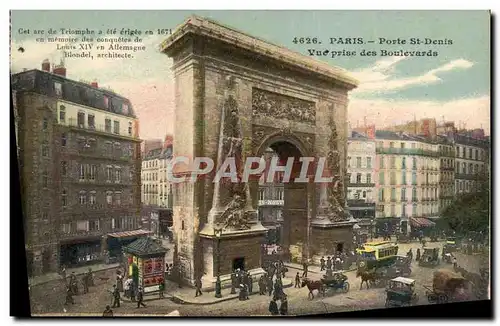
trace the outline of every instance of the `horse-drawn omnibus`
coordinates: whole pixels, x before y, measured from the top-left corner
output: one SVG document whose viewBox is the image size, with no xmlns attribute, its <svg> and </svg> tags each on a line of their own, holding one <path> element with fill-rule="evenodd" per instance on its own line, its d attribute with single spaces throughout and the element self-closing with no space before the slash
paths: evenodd
<svg viewBox="0 0 500 326">
<path fill-rule="evenodd" d="M 357 249 L 358 256 L 358 269 L 363 269 L 367 270 L 372 269 L 376 269 L 382 267 L 388 267 L 394 265 L 397 259 L 398 249 L 399 249 L 398 245 L 390 241 L 380 241 L 378 242 L 368 242 L 364 244 L 361 249 Z"/>
</svg>

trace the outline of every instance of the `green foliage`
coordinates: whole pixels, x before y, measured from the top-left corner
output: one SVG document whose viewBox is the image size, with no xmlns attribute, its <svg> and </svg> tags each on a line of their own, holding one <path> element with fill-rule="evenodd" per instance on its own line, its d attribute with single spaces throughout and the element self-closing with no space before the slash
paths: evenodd
<svg viewBox="0 0 500 326">
<path fill-rule="evenodd" d="M 469 232 L 473 231 L 477 232 L 481 231 L 485 231 L 489 228 L 490 220 L 490 195 L 489 191 L 486 187 L 475 193 L 465 194 L 460 196 L 448 207 L 442 212 L 442 218 L 444 223 L 458 234 L 465 235 Z"/>
</svg>

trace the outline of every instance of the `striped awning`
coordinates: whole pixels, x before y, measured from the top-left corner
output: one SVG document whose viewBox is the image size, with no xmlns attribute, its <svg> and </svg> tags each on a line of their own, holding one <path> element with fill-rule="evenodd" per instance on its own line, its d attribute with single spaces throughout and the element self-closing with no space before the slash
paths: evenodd
<svg viewBox="0 0 500 326">
<path fill-rule="evenodd" d="M 120 238 L 132 237 L 137 236 L 147 235 L 152 234 L 152 232 L 148 230 L 138 229 L 139 230 L 125 231 L 112 233 L 108 234 L 109 237 Z"/>
<path fill-rule="evenodd" d="M 436 223 L 426 218 L 422 218 L 412 217 L 410 222 L 412 226 L 417 227 L 427 227 L 434 226 Z"/>
</svg>

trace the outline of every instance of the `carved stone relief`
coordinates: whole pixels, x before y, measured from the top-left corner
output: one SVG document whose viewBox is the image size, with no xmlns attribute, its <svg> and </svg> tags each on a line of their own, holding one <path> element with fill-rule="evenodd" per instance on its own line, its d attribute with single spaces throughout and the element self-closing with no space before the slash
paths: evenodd
<svg viewBox="0 0 500 326">
<path fill-rule="evenodd" d="M 313 150 L 315 135 L 306 133 L 298 132 L 293 131 L 290 127 L 276 128 L 271 127 L 254 125 L 253 127 L 252 140 L 252 144 L 254 155 L 257 155 L 257 152 L 261 146 L 263 141 L 267 138 L 273 135 L 288 136 L 293 136 L 301 141 L 305 147 L 306 151 L 310 154 L 313 153 Z"/>
<path fill-rule="evenodd" d="M 311 124 L 315 124 L 316 118 L 315 103 L 296 98 L 254 88 L 253 87 L 252 96 L 252 107 L 254 116 L 264 116 Z"/>
</svg>

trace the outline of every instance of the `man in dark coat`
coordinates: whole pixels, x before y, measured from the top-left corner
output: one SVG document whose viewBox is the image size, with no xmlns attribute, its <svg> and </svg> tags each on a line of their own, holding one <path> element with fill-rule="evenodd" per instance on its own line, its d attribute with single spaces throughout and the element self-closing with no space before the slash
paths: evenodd
<svg viewBox="0 0 500 326">
<path fill-rule="evenodd" d="M 231 274 L 231 294 L 235 294 L 236 293 L 236 289 L 238 286 L 237 282 L 237 278 L 236 271 L 233 271 Z"/>
<path fill-rule="evenodd" d="M 201 290 L 202 286 L 202 284 L 201 279 L 198 278 L 195 282 L 195 286 L 196 290 L 195 297 L 199 296 L 199 295 L 201 296 L 203 294 Z"/>
<path fill-rule="evenodd" d="M 303 264 L 303 272 L 302 277 L 304 277 L 302 278 L 307 277 L 308 271 L 308 264 L 306 260 Z"/>
<path fill-rule="evenodd" d="M 327 271 L 328 269 L 332 269 L 332 261 L 330 256 L 327 257 L 326 266 Z"/>
<path fill-rule="evenodd" d="M 116 285 L 117 284 L 113 285 L 113 289 L 112 293 L 113 297 L 113 303 L 112 308 L 119 307 L 120 307 L 120 293 Z"/>
<path fill-rule="evenodd" d="M 259 284 L 259 294 L 261 295 L 265 295 L 266 293 L 266 280 L 264 275 L 262 275 L 259 279 L 258 286 Z"/>
<path fill-rule="evenodd" d="M 416 261 L 419 261 L 421 256 L 421 253 L 420 248 L 417 248 L 416 255 Z"/>
<path fill-rule="evenodd" d="M 82 277 L 82 278 L 83 292 L 85 294 L 89 292 L 89 276 L 88 274 L 84 274 Z"/>
<path fill-rule="evenodd" d="M 320 271 L 326 270 L 325 269 L 325 260 L 323 255 L 320 260 Z"/>
<path fill-rule="evenodd" d="M 87 273 L 88 277 L 88 286 L 93 286 L 95 285 L 94 281 L 94 277 L 92 269 L 93 268 L 89 268 Z"/>
<path fill-rule="evenodd" d="M 272 277 L 269 277 L 267 280 L 267 288 L 269 296 L 271 296 L 273 291 L 273 282 Z"/>
<path fill-rule="evenodd" d="M 248 278 L 247 276 L 248 282 L 248 292 L 250 296 L 253 292 L 253 278 L 248 271 Z"/>
<path fill-rule="evenodd" d="M 287 315 L 288 313 L 288 306 L 287 299 L 285 296 L 282 301 L 279 309 L 280 315 Z"/>
<path fill-rule="evenodd" d="M 276 302 L 273 298 L 273 300 L 271 300 L 269 305 L 269 309 L 268 309 L 271 314 L 274 315 L 278 315 L 279 313 L 278 307 Z"/>
<path fill-rule="evenodd" d="M 113 312 L 110 306 L 108 305 L 107 305 L 103 313 L 103 317 L 113 317 Z"/>
<path fill-rule="evenodd" d="M 147 307 L 146 306 L 143 301 L 143 293 L 144 295 L 142 287 L 140 287 L 138 288 L 137 299 L 137 308 L 140 308 L 141 304 L 143 307 Z"/>
<path fill-rule="evenodd" d="M 300 277 L 299 272 L 297 272 L 295 278 L 295 288 L 300 288 Z"/>
</svg>

